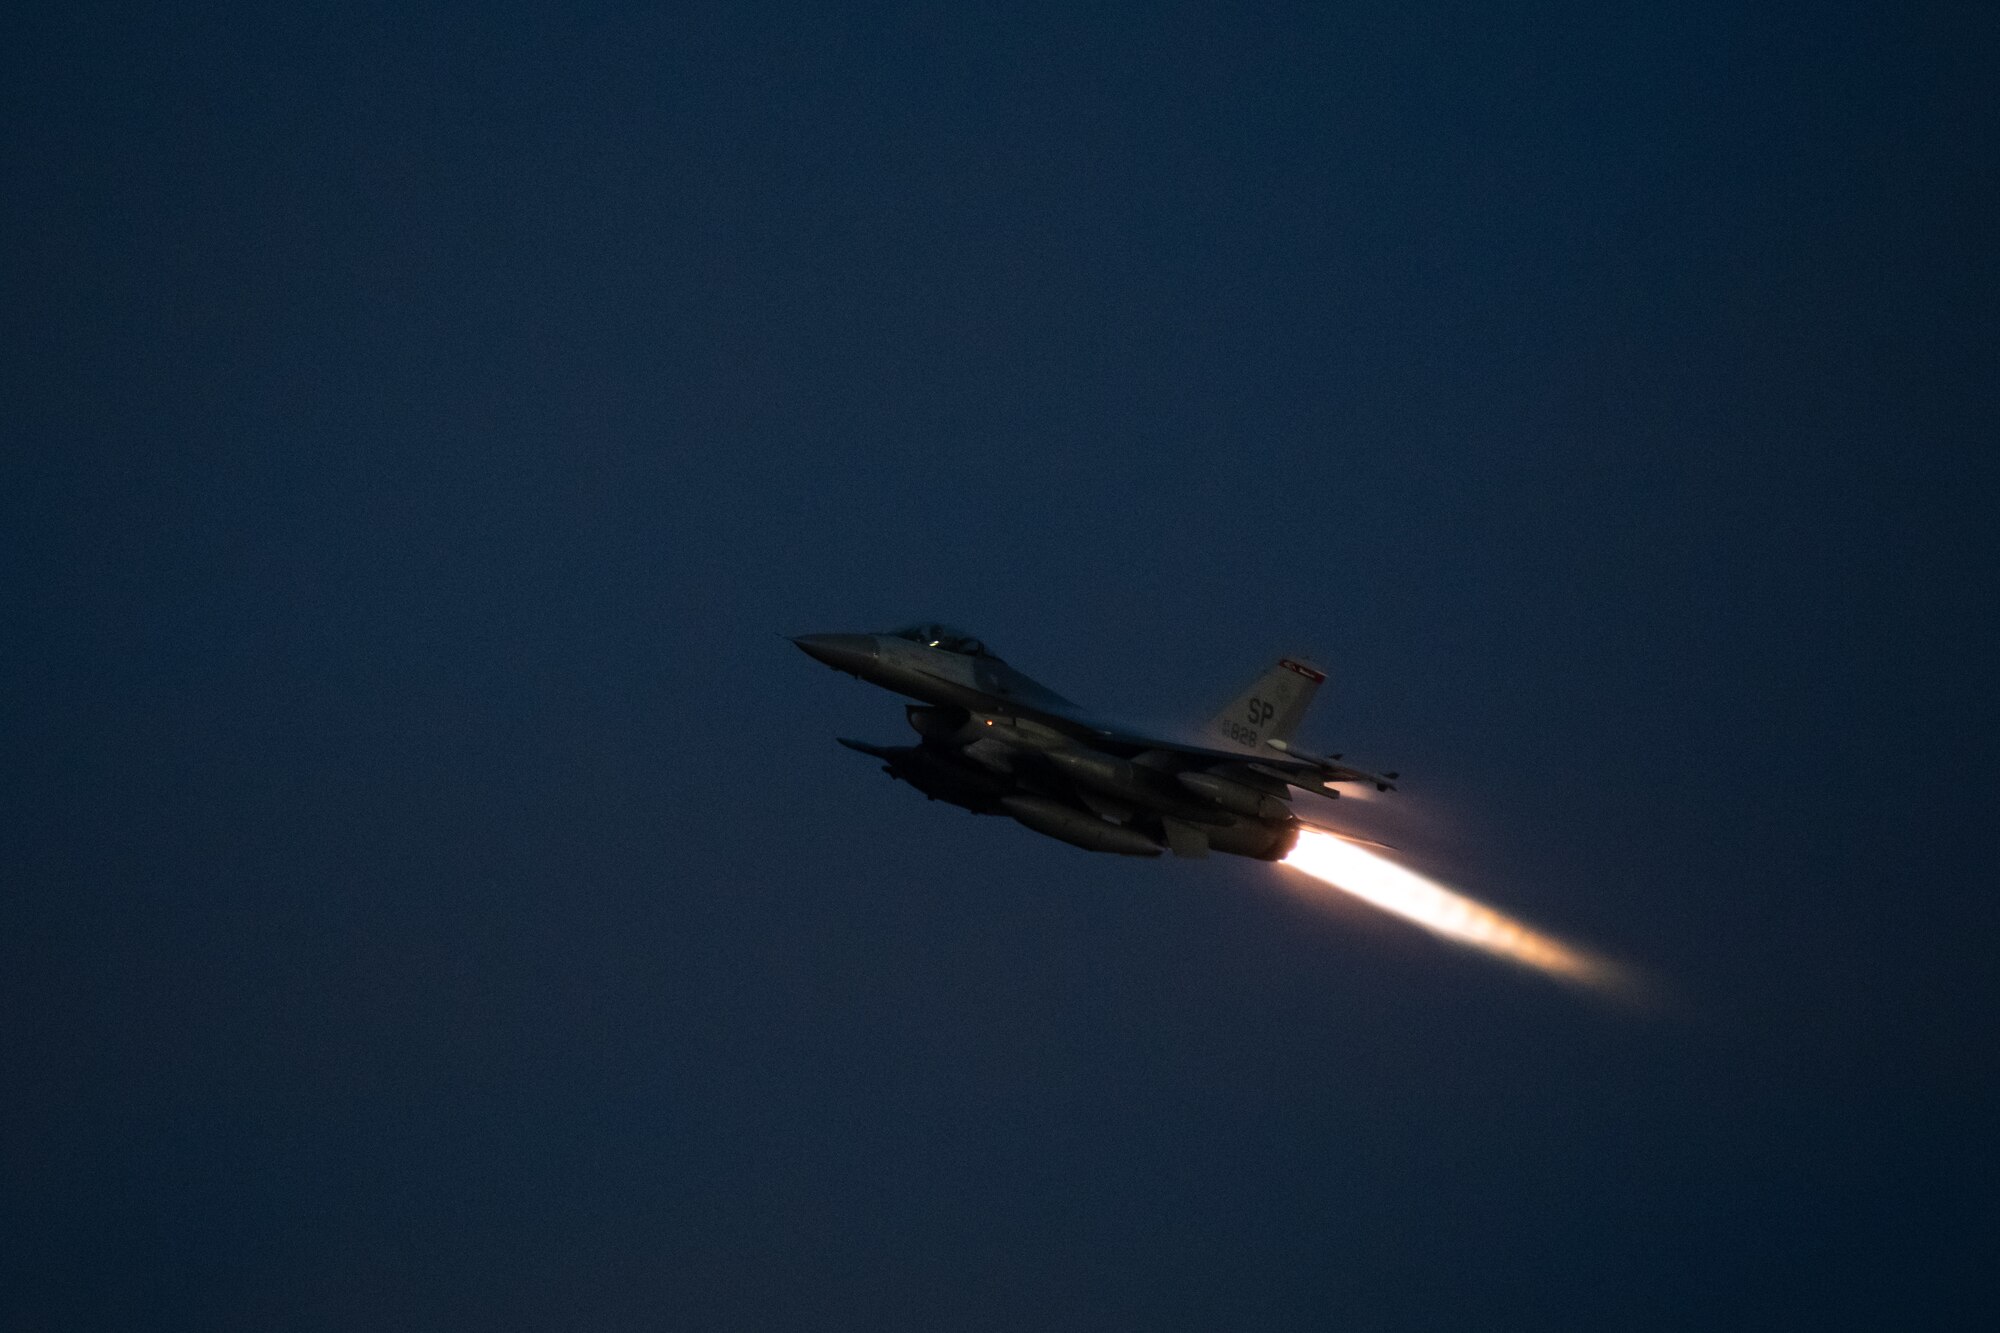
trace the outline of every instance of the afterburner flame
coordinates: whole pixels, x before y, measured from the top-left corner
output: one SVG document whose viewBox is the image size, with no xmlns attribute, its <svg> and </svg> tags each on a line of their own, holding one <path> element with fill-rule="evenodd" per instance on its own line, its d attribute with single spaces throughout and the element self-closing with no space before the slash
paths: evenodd
<svg viewBox="0 0 2000 1333">
<path fill-rule="evenodd" d="M 1282 863 L 1446 938 L 1572 982 L 1609 987 L 1619 986 L 1624 978 L 1616 966 L 1515 921 L 1501 913 L 1382 858 L 1369 849 L 1330 834 L 1301 829 L 1297 844 Z"/>
</svg>

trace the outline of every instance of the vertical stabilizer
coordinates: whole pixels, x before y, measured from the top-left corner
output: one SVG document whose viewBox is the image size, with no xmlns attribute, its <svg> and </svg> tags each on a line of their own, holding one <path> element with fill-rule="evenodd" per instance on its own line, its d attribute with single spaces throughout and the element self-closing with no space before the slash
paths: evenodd
<svg viewBox="0 0 2000 1333">
<path fill-rule="evenodd" d="M 1205 726 L 1204 737 L 1220 746 L 1266 752 L 1266 742 L 1273 740 L 1290 742 L 1325 677 L 1323 673 L 1300 661 L 1284 658 L 1267 671 Z"/>
</svg>

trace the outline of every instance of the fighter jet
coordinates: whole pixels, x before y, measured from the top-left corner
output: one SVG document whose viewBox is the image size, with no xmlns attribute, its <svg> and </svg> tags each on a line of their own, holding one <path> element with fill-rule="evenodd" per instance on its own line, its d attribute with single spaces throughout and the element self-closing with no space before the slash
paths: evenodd
<svg viewBox="0 0 2000 1333">
<path fill-rule="evenodd" d="M 1365 784 L 1389 792 L 1398 774 L 1369 772 L 1295 747 L 1291 740 L 1325 676 L 1303 660 L 1280 659 L 1189 741 L 1164 737 L 1101 720 L 1010 666 L 975 637 L 946 624 L 921 624 L 881 633 L 813 634 L 792 639 L 809 657 L 918 702 L 905 708 L 920 743 L 893 747 L 840 737 L 839 743 L 883 761 L 883 771 L 927 795 L 977 813 L 1008 816 L 1034 831 L 1088 850 L 1136 856 L 1204 856 L 1211 850 L 1275 862 L 1291 851 L 1302 827 L 1325 828 L 1297 815 L 1288 804 L 1294 789 L 1334 798 L 1340 784 Z"/>
</svg>

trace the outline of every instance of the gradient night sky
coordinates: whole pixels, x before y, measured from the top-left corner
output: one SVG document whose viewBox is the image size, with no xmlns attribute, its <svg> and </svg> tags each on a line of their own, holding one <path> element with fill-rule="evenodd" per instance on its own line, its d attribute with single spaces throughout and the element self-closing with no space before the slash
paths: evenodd
<svg viewBox="0 0 2000 1333">
<path fill-rule="evenodd" d="M 1996 400 L 1993 19 L 1985 7 L 1396 5 L 880 12 L 561 6 L 77 7 L 5 20 L 4 744 L 0 1324 L 13 1329 L 1941 1327 L 1978 1324 L 1995 1263 L 1994 521 Z M 1058 691 L 1139 718 L 1198 719 L 1280 651 L 1312 652 L 1333 674 L 1303 740 L 1406 775 L 1391 810 L 1413 861 L 1475 895 L 1649 968 L 1672 999 L 1640 1014 L 1467 955 L 1255 862 L 1100 858 L 918 798 L 831 737 L 906 738 L 898 702 L 807 661 L 777 635 L 880 627 L 923 616 L 962 621 Z"/>
</svg>

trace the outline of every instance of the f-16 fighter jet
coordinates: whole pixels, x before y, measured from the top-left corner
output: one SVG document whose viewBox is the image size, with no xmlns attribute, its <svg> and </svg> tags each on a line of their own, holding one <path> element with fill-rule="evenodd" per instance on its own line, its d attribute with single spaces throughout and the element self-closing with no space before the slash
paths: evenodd
<svg viewBox="0 0 2000 1333">
<path fill-rule="evenodd" d="M 1397 773 L 1371 773 L 1297 748 L 1290 742 L 1325 676 L 1307 663 L 1283 658 L 1187 742 L 1148 734 L 1100 720 L 1008 665 L 976 638 L 944 624 L 923 624 L 879 634 L 816 634 L 792 639 L 805 653 L 829 666 L 918 701 L 905 709 L 919 744 L 888 747 L 842 737 L 840 744 L 883 760 L 884 771 L 927 795 L 981 814 L 1006 815 L 1035 831 L 1085 849 L 1137 856 L 1203 856 L 1213 850 L 1275 862 L 1290 852 L 1303 826 L 1321 827 L 1301 818 L 1288 804 L 1293 788 L 1331 797 L 1348 782 L 1390 791 Z"/>
</svg>

